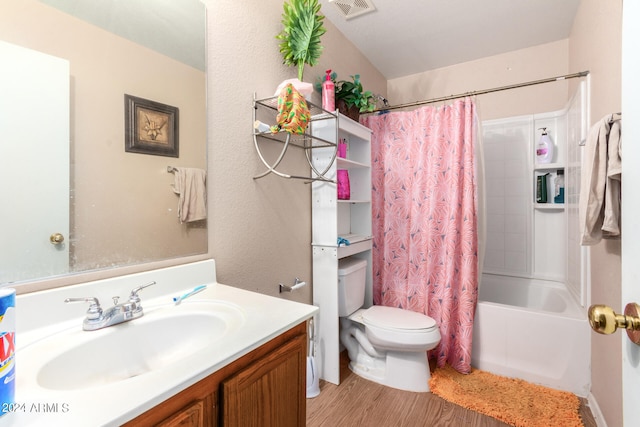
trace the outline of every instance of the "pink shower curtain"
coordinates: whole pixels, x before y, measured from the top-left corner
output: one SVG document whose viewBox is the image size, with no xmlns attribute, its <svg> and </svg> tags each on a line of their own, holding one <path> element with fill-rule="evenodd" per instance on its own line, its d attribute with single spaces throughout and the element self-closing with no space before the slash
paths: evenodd
<svg viewBox="0 0 640 427">
<path fill-rule="evenodd" d="M 436 358 L 439 368 L 447 363 L 462 373 L 469 373 L 471 369 L 472 328 L 477 300 L 478 278 L 478 255 L 476 209 L 477 205 L 474 154 L 476 134 L 476 113 L 474 101 L 467 98 L 442 107 L 424 107 L 408 112 L 395 112 L 363 118 L 363 123 L 373 131 L 372 154 L 373 272 L 374 304 L 398 307 L 422 313 L 434 318 L 439 326 L 442 338 L 439 345 L 429 355 Z"/>
</svg>

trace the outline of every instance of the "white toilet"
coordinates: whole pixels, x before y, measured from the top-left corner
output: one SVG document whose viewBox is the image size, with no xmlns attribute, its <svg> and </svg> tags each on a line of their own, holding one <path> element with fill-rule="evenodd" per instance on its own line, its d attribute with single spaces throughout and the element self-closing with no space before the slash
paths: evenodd
<svg viewBox="0 0 640 427">
<path fill-rule="evenodd" d="M 366 260 L 353 258 L 345 258 L 339 261 L 339 275 L 338 294 L 340 325 L 340 341 L 348 351 L 350 362 L 349 367 L 357 375 L 380 384 L 399 389 L 416 392 L 429 392 L 430 371 L 426 351 L 435 348 L 441 340 L 439 329 L 434 319 L 419 313 L 398 308 L 382 306 L 373 306 L 367 309 L 361 309 L 364 303 L 366 272 Z"/>
</svg>

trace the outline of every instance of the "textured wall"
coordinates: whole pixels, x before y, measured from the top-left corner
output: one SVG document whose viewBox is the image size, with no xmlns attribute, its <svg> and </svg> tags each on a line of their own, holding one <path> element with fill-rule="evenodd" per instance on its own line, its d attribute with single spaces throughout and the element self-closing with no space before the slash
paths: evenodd
<svg viewBox="0 0 640 427">
<path fill-rule="evenodd" d="M 568 72 L 567 40 L 563 40 L 455 65 L 391 80 L 387 83 L 389 99 L 393 105 L 494 88 L 562 75 Z M 558 110 L 565 107 L 568 92 L 566 82 L 555 82 L 547 84 L 504 91 L 478 96 L 477 100 L 480 119 L 485 120 Z"/>
<path fill-rule="evenodd" d="M 572 72 L 584 69 L 590 70 L 591 89 L 590 112 L 592 124 L 607 114 L 621 111 L 622 13 L 622 0 L 617 0 L 604 2 L 596 0 L 582 0 L 570 36 L 570 64 Z M 593 333 L 591 337 L 592 341 L 592 393 L 596 399 L 607 424 L 611 426 L 619 426 L 623 425 L 622 414 L 622 339 L 626 339 L 624 332 L 610 337 Z M 620 306 L 621 297 L 621 242 L 608 240 L 591 247 L 591 303 L 608 304 L 619 312 L 624 308 Z"/>
<path fill-rule="evenodd" d="M 209 241 L 211 254 L 216 260 L 219 282 L 277 296 L 279 282 L 291 285 L 296 276 L 310 284 L 312 276 L 311 255 L 311 221 L 310 186 L 300 181 L 284 179 L 271 175 L 255 181 L 251 178 L 265 169 L 255 152 L 252 137 L 252 101 L 254 92 L 258 98 L 270 97 L 282 80 L 297 77 L 297 69 L 283 66 L 276 36 L 281 29 L 282 0 L 257 1 L 214 0 L 206 2 L 208 9 L 209 149 L 210 217 Z M 304 81 L 313 82 L 328 68 L 336 70 L 340 79 L 359 72 L 366 89 L 386 95 L 386 81 L 340 32 L 327 22 L 327 32 L 321 41 L 325 48 L 320 64 L 312 69 L 305 67 Z M 304 152 L 291 148 L 282 166 L 289 173 L 308 175 L 309 169 Z M 311 303 L 311 285 L 292 294 L 282 294 L 283 297 Z"/>
</svg>

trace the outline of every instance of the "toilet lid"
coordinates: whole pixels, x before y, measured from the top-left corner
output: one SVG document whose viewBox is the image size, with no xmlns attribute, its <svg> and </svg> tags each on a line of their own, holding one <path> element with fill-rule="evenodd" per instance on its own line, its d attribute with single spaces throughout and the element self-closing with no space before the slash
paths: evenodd
<svg viewBox="0 0 640 427">
<path fill-rule="evenodd" d="M 436 320 L 420 313 L 393 307 L 381 306 L 373 306 L 363 312 L 362 316 L 364 323 L 373 326 L 390 329 L 416 330 L 429 329 L 436 327 Z"/>
</svg>

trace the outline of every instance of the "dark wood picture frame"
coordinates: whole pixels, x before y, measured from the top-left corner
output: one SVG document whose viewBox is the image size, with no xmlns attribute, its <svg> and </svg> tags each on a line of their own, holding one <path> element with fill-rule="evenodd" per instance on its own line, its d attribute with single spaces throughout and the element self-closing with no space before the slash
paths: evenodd
<svg viewBox="0 0 640 427">
<path fill-rule="evenodd" d="M 149 100 L 125 94 L 125 151 L 136 153 L 174 157 L 179 157 L 179 109 L 175 107 Z"/>
</svg>

